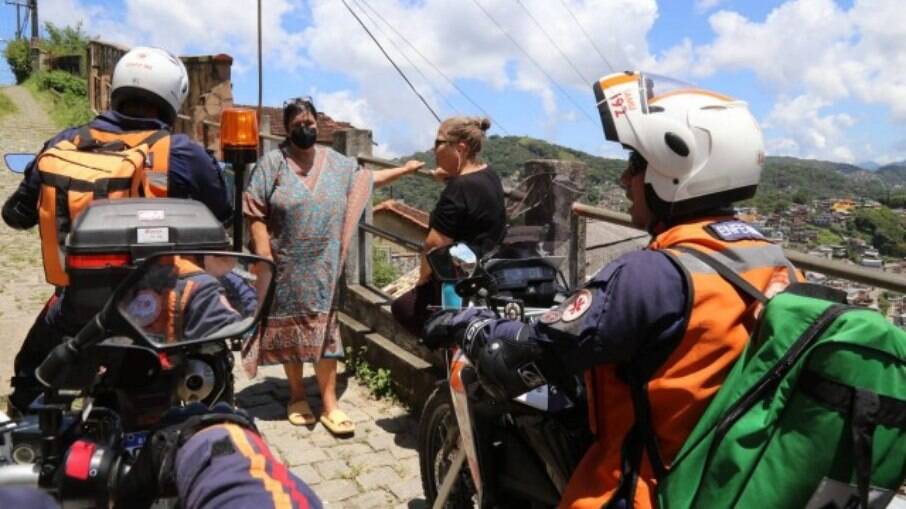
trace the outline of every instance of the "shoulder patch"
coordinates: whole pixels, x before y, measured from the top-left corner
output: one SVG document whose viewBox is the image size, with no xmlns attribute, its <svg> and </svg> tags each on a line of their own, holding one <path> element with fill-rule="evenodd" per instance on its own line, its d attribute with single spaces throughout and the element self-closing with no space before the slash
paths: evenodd
<svg viewBox="0 0 906 509">
<path fill-rule="evenodd" d="M 571 322 L 581 317 L 591 307 L 592 301 L 592 292 L 586 289 L 582 289 L 577 292 L 563 304 L 561 320 L 564 322 Z"/>
<path fill-rule="evenodd" d="M 161 311 L 162 305 L 160 296 L 155 292 L 149 289 L 145 289 L 137 293 L 127 307 L 127 312 L 132 319 L 141 327 L 147 327 L 159 317 Z"/>
<path fill-rule="evenodd" d="M 737 220 L 719 222 L 711 224 L 705 227 L 712 235 L 719 239 L 730 242 L 744 240 L 766 240 L 763 234 L 747 223 Z"/>
</svg>

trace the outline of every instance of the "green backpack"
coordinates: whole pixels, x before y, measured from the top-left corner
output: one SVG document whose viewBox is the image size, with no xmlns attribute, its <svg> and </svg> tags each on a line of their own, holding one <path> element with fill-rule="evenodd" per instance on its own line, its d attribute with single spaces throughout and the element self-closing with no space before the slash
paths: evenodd
<svg viewBox="0 0 906 509">
<path fill-rule="evenodd" d="M 886 507 L 906 480 L 906 332 L 894 326 L 876 311 L 846 305 L 844 292 L 815 285 L 795 283 L 770 300 L 723 264 L 700 252 L 692 253 L 740 289 L 766 304 L 750 342 L 671 465 L 669 472 L 659 480 L 659 506 L 663 509 L 688 508 L 800 508 L 817 509 Z"/>
</svg>

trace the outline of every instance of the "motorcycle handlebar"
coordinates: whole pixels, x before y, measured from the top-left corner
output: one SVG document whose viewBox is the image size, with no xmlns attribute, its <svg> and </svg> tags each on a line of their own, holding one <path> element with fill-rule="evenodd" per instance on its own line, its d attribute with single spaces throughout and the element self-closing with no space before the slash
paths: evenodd
<svg viewBox="0 0 906 509">
<path fill-rule="evenodd" d="M 54 348 L 45 358 L 34 374 L 44 386 L 55 388 L 61 382 L 60 378 L 66 373 L 67 366 L 74 364 L 77 360 L 82 348 L 93 343 L 97 339 L 103 337 L 105 330 L 104 324 L 107 314 L 105 309 L 81 329 L 75 337 L 71 338 Z"/>
<path fill-rule="evenodd" d="M 24 486 L 37 488 L 39 479 L 39 467 L 35 464 L 13 464 L 0 467 L 0 486 Z"/>
</svg>

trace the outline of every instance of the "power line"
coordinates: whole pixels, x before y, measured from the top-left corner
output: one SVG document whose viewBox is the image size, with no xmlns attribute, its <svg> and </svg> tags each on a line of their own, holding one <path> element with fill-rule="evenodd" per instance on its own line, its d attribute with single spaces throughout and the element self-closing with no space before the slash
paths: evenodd
<svg viewBox="0 0 906 509">
<path fill-rule="evenodd" d="M 487 10 L 480 4 L 478 0 L 472 0 L 473 2 L 498 29 L 519 49 L 557 89 L 565 97 L 593 124 L 595 123 L 591 116 L 570 96 L 560 84 L 517 42 Z"/>
<path fill-rule="evenodd" d="M 613 74 L 616 70 L 610 63 L 586 31 L 575 15 L 564 0 L 560 0 L 561 5 L 563 6 L 585 37 L 590 43 L 598 55 Z"/>
<path fill-rule="evenodd" d="M 580 72 L 575 64 L 549 34 L 542 25 L 531 13 L 521 0 L 516 0 L 516 2 L 539 29 L 543 34 L 566 61 L 582 82 L 584 84 L 590 84 L 593 82 L 587 78 Z"/>
<path fill-rule="evenodd" d="M 394 61 L 376 38 L 347 2 L 347 0 L 342 0 L 344 5 L 378 47 L 382 53 L 405 81 L 412 91 L 421 101 L 439 123 L 441 122 L 441 119 L 425 99 L 414 86 L 405 74 Z"/>
<path fill-rule="evenodd" d="M 354 0 L 360 10 L 369 20 L 394 47 L 413 68 L 415 69 L 425 82 L 429 88 L 436 91 L 428 77 L 422 71 L 408 56 L 398 44 L 384 30 L 372 16 L 361 6 L 362 2 Z M 455 113 L 460 114 L 459 110 L 441 93 L 438 90 L 438 95 Z"/>
<path fill-rule="evenodd" d="M 367 0 L 357 0 L 369 9 L 398 36 L 410 47 L 450 85 L 484 115 L 492 121 L 492 126 L 498 128 L 506 135 L 510 135 L 510 132 L 498 121 L 475 101 L 412 43 L 375 9 L 369 4 Z"/>
</svg>

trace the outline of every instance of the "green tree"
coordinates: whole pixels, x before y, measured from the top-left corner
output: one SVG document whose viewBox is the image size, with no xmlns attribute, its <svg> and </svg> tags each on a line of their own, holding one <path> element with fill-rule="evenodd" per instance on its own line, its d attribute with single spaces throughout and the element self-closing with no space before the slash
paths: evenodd
<svg viewBox="0 0 906 509">
<path fill-rule="evenodd" d="M 4 56 L 8 64 L 14 75 L 17 84 L 21 84 L 30 76 L 31 72 L 30 50 L 28 41 L 24 39 L 9 41 L 4 51 Z"/>
<path fill-rule="evenodd" d="M 872 245 L 883 254 L 891 256 L 906 256 L 906 250 L 902 249 L 906 246 L 906 221 L 887 207 L 881 207 L 874 209 L 859 209 L 854 216 L 853 224 L 856 229 L 870 236 Z"/>
<path fill-rule="evenodd" d="M 66 26 L 60 27 L 50 22 L 46 22 L 44 27 L 47 36 L 41 40 L 40 47 L 49 53 L 53 56 L 72 55 L 74 54 L 83 55 L 90 40 L 88 34 L 83 31 L 81 21 L 74 26 Z"/>
</svg>

